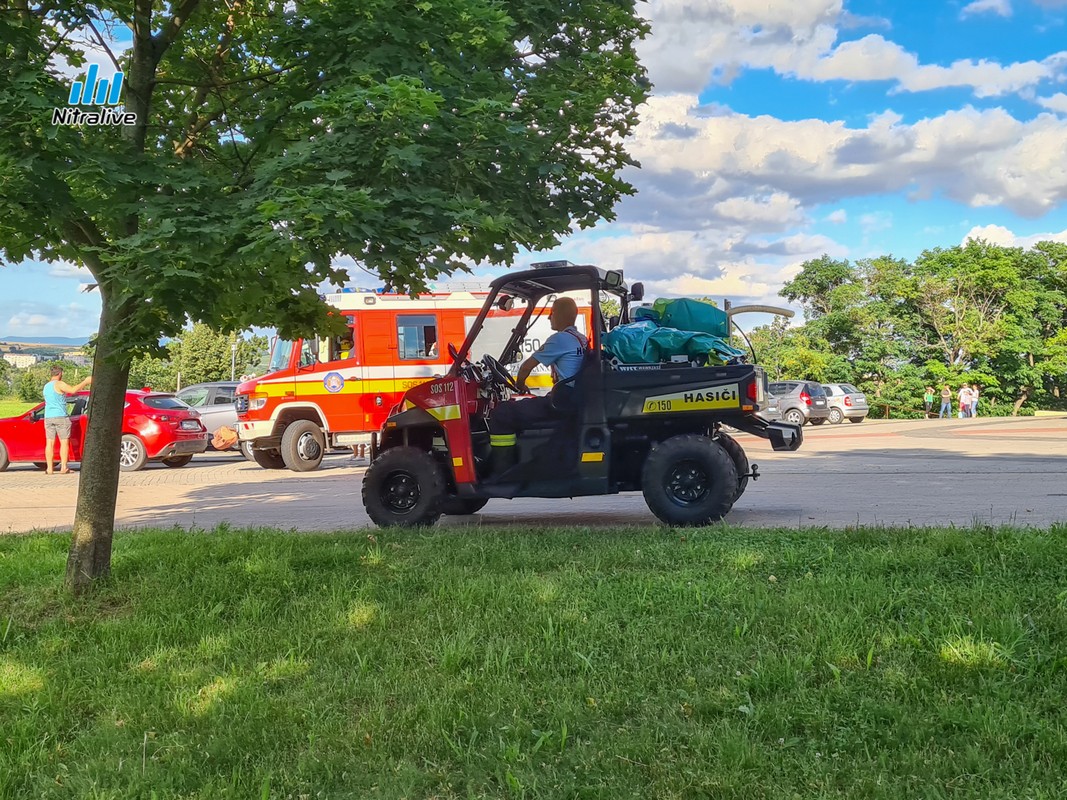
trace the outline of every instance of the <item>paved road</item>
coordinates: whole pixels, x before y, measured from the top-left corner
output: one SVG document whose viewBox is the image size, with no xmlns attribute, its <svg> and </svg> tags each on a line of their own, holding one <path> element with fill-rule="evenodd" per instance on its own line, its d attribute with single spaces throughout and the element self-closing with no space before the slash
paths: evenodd
<svg viewBox="0 0 1067 800">
<path fill-rule="evenodd" d="M 805 444 L 797 453 L 774 453 L 764 441 L 739 434 L 752 462 L 758 463 L 763 477 L 750 485 L 726 521 L 746 526 L 828 527 L 951 524 L 965 527 L 980 523 L 1044 526 L 1067 521 L 1067 416 L 1033 418 L 926 421 L 878 421 L 805 429 Z M 319 471 L 304 474 L 263 470 L 237 456 L 212 454 L 198 457 L 187 467 L 175 470 L 159 465 L 121 477 L 117 518 L 120 527 L 171 526 L 210 528 L 220 523 L 310 531 L 360 528 L 370 525 L 359 498 L 364 466 L 344 456 L 330 456 Z M 445 519 L 447 525 L 527 525 L 531 523 L 606 527 L 655 523 L 639 494 L 568 500 L 493 500 L 476 516 Z M 0 475 L 0 532 L 68 529 L 73 522 L 78 476 L 46 476 L 32 468 L 18 466 Z"/>
</svg>

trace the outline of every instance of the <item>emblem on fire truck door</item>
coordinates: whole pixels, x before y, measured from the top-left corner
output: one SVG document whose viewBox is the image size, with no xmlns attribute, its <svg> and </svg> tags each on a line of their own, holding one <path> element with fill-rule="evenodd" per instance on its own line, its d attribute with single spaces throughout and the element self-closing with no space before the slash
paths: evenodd
<svg viewBox="0 0 1067 800">
<path fill-rule="evenodd" d="M 339 372 L 330 372 L 324 376 L 323 381 L 324 388 L 331 393 L 339 392 L 344 386 L 344 378 Z"/>
</svg>

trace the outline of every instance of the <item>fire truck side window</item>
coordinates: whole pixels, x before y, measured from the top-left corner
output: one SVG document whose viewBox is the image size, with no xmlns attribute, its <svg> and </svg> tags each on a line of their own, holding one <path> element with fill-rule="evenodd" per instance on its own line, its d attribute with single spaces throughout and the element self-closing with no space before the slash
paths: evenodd
<svg viewBox="0 0 1067 800">
<path fill-rule="evenodd" d="M 317 344 L 316 340 L 303 339 L 302 341 L 299 364 L 300 368 L 315 365 L 319 361 L 313 345 Z"/>
<path fill-rule="evenodd" d="M 397 320 L 398 330 L 398 351 L 400 359 L 428 359 L 437 357 L 437 321 L 434 315 L 413 315 L 409 316 L 398 316 Z"/>
</svg>

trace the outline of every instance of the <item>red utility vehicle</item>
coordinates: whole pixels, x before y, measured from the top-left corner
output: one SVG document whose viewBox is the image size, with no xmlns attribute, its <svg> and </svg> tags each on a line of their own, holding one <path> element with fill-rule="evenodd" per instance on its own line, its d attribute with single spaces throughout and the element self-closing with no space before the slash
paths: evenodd
<svg viewBox="0 0 1067 800">
<path fill-rule="evenodd" d="M 121 471 L 137 471 L 150 461 L 161 461 L 170 468 L 187 465 L 195 453 L 205 452 L 210 436 L 201 422 L 198 413 L 170 394 L 141 391 L 127 391 L 123 419 L 120 464 Z M 31 463 L 40 469 L 45 469 L 44 402 L 21 415 L 0 420 L 0 472 L 13 463 Z M 80 461 L 88 417 L 89 391 L 68 396 L 68 412 L 71 418 L 70 462 Z M 57 442 L 54 455 L 58 460 L 59 448 Z"/>
</svg>

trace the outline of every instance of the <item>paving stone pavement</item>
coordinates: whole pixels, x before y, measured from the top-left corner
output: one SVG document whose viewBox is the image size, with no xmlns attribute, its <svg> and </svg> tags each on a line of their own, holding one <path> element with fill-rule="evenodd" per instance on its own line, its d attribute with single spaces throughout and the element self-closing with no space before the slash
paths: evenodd
<svg viewBox="0 0 1067 800">
<path fill-rule="evenodd" d="M 1032 418 L 959 420 L 867 421 L 860 425 L 805 427 L 805 445 L 795 453 L 774 453 L 764 441 L 745 435 L 737 436 L 764 477 L 750 485 L 726 521 L 746 526 L 826 527 L 839 528 L 858 525 L 1007 524 L 1046 526 L 1067 520 L 1067 415 Z M 345 455 L 328 456 L 321 469 L 310 473 L 264 470 L 236 455 L 211 453 L 196 457 L 189 466 L 173 470 L 157 463 L 140 472 L 121 475 L 116 518 L 118 527 L 176 526 L 208 529 L 224 522 L 239 527 L 259 526 L 306 532 L 359 529 L 370 526 L 359 496 L 365 464 Z M 602 528 L 656 523 L 639 493 L 592 498 L 492 500 L 477 516 L 444 518 L 444 525 L 577 525 Z M 69 530 L 74 517 L 79 474 L 47 476 L 30 466 L 17 465 L 0 474 L 0 534 L 40 530 Z"/>
</svg>

